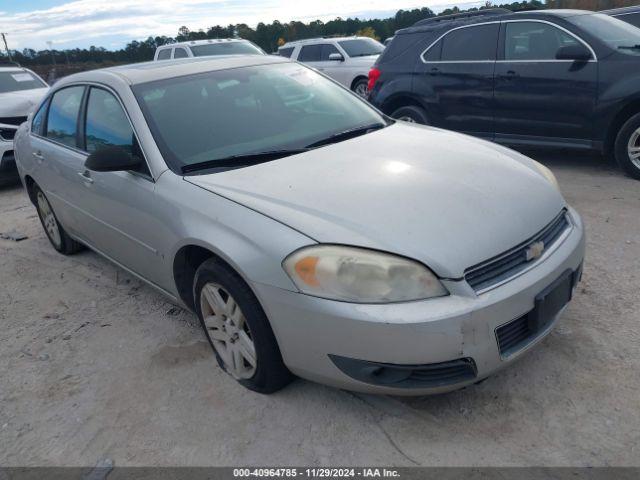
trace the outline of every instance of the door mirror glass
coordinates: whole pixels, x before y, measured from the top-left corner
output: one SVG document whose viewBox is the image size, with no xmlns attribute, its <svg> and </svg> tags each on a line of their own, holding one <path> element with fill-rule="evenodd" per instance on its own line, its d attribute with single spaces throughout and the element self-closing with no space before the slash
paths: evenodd
<svg viewBox="0 0 640 480">
<path fill-rule="evenodd" d="M 340 62 L 344 61 L 344 58 L 342 54 L 338 53 L 331 53 L 329 56 L 329 60 L 332 61 L 340 61 Z"/>
<path fill-rule="evenodd" d="M 561 60 L 587 61 L 591 59 L 591 53 L 587 48 L 580 44 L 570 45 L 563 46 L 558 49 L 556 53 L 556 59 Z"/>
<path fill-rule="evenodd" d="M 138 170 L 142 161 L 140 158 L 131 154 L 121 147 L 115 146 L 107 146 L 99 149 L 89 155 L 85 163 L 85 167 L 89 170 L 99 172 L 130 171 L 134 171 Z"/>
</svg>

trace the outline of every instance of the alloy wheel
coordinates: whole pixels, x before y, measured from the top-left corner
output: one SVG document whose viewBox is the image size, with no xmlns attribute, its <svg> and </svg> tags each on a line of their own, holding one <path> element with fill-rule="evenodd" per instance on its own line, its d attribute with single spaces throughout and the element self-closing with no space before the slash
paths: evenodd
<svg viewBox="0 0 640 480">
<path fill-rule="evenodd" d="M 252 335 L 245 317 L 240 307 L 232 296 L 219 284 L 210 282 L 205 284 L 201 291 L 200 302 L 201 310 L 206 330 L 217 353 L 222 361 L 227 372 L 237 379 L 248 379 L 254 375 L 257 367 L 257 358 L 255 346 Z"/>
<path fill-rule="evenodd" d="M 636 168 L 640 169 L 640 127 L 632 133 L 627 146 L 627 153 L 631 162 Z"/>
<path fill-rule="evenodd" d="M 366 98 L 368 92 L 368 88 L 366 84 L 363 82 L 359 82 L 355 87 L 354 92 L 358 95 L 363 98 Z"/>
<path fill-rule="evenodd" d="M 62 244 L 62 240 L 56 218 L 50 205 L 43 193 L 40 190 L 37 194 L 37 207 L 40 213 L 45 230 L 51 241 L 57 248 L 60 248 Z"/>
</svg>

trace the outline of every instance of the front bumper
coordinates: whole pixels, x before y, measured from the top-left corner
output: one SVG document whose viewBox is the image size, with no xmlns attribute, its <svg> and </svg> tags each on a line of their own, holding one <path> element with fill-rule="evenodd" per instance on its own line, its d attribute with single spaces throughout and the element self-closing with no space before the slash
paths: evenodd
<svg viewBox="0 0 640 480">
<path fill-rule="evenodd" d="M 477 296 L 464 281 L 444 282 L 452 295 L 431 300 L 385 305 L 360 305 L 322 299 L 262 284 L 252 284 L 270 320 L 285 363 L 292 372 L 301 377 L 340 388 L 362 392 L 401 395 L 418 395 L 450 391 L 477 382 L 511 363 L 535 345 L 551 331 L 560 314 L 517 351 L 506 356 L 500 354 L 495 331 L 499 327 L 530 312 L 534 307 L 535 297 L 567 270 L 578 271 L 583 262 L 585 246 L 583 225 L 578 213 L 569 209 L 574 226 L 553 253 L 525 273 L 498 287 Z M 465 359 L 474 363 L 475 377 L 463 377 L 457 383 L 425 388 L 399 388 L 365 382 L 348 375 L 335 364 L 336 357 L 399 366 L 426 366 Z"/>
</svg>

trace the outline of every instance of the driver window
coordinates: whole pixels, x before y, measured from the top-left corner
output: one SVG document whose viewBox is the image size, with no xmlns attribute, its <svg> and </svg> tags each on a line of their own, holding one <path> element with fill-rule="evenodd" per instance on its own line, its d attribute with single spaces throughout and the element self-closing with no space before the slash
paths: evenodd
<svg viewBox="0 0 640 480">
<path fill-rule="evenodd" d="M 552 25 L 538 22 L 506 22 L 505 39 L 505 60 L 555 60 L 558 49 L 563 46 L 580 45 L 577 39 L 560 29 Z"/>
</svg>

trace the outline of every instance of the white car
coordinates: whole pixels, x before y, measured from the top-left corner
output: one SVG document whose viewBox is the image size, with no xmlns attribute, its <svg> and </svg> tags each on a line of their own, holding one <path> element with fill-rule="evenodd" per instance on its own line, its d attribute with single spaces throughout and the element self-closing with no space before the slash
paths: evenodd
<svg viewBox="0 0 640 480">
<path fill-rule="evenodd" d="M 340 38 L 319 38 L 296 41 L 287 43 L 278 49 L 279 55 L 304 63 L 322 72 L 353 91 L 362 97 L 366 97 L 369 71 L 384 48 L 381 43 L 368 37 L 342 37 Z"/>
<path fill-rule="evenodd" d="M 26 121 L 29 113 L 40 101 L 48 89 L 48 85 L 35 73 L 27 69 L 11 65 L 9 66 L 0 66 L 0 183 L 4 183 L 9 180 L 17 179 L 13 146 L 13 141 L 16 131 L 21 124 Z"/>
<path fill-rule="evenodd" d="M 222 55 L 267 55 L 262 49 L 248 40 L 236 38 L 228 38 L 226 39 L 212 39 L 192 41 L 164 45 L 157 48 L 154 57 L 154 61 L 163 60 Z"/>
</svg>

